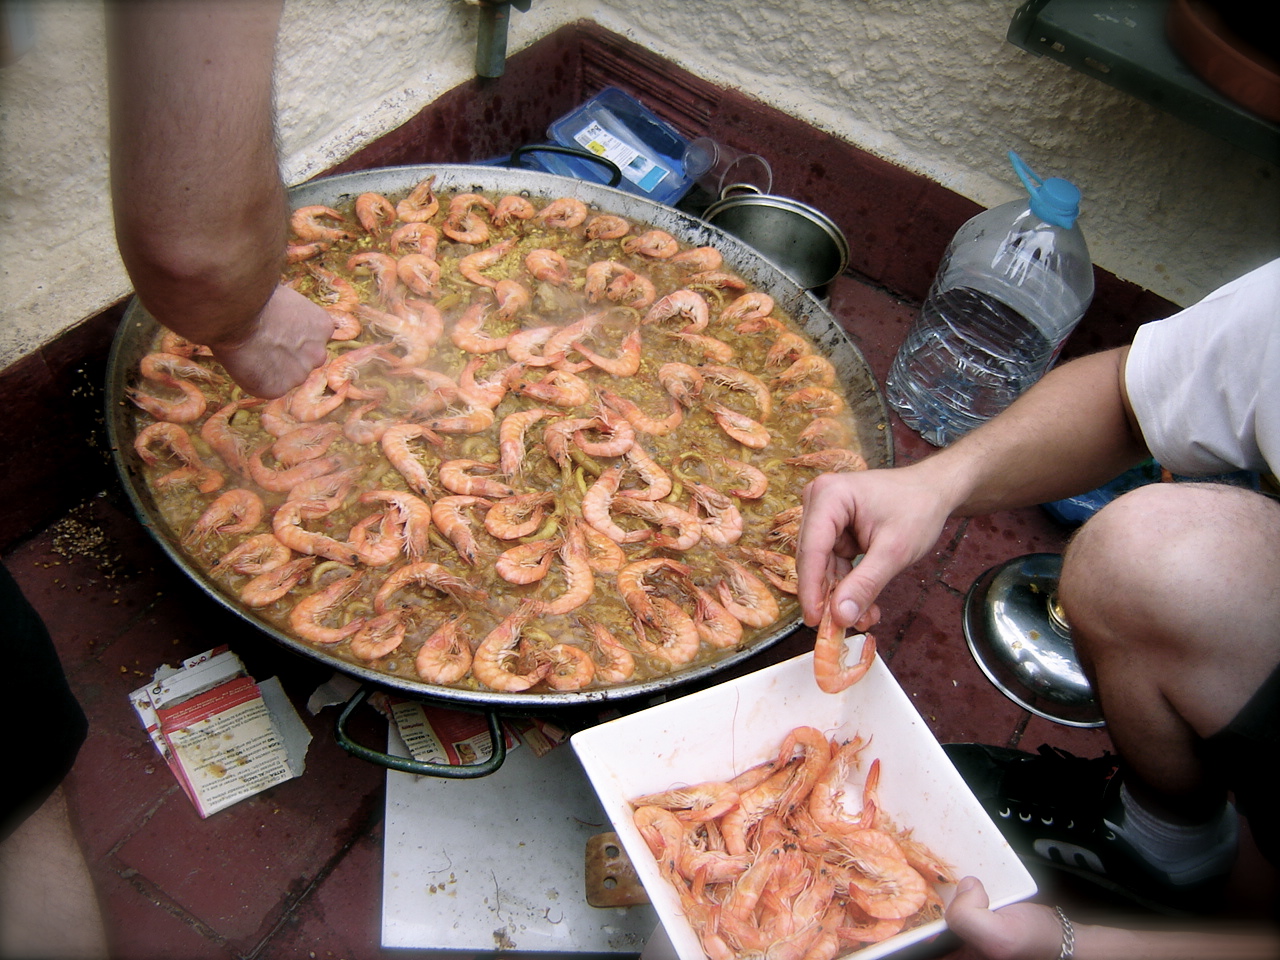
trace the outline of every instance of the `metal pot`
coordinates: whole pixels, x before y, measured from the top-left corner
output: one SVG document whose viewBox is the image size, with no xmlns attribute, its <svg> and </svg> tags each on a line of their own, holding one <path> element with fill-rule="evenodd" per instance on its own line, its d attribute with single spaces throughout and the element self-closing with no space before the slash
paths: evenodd
<svg viewBox="0 0 1280 960">
<path fill-rule="evenodd" d="M 850 257 L 849 243 L 837 225 L 817 209 L 794 199 L 762 193 L 754 186 L 747 184 L 732 184 L 725 187 L 718 200 L 703 212 L 703 219 L 739 239 L 772 263 L 802 288 L 820 293 L 847 268 Z"/>
<path fill-rule="evenodd" d="M 641 197 L 597 184 L 528 170 L 462 165 L 434 165 L 381 168 L 315 180 L 290 189 L 293 206 L 320 204 L 339 208 L 367 190 L 389 195 L 403 193 L 434 173 L 438 191 L 520 193 L 545 202 L 563 196 L 577 197 L 590 207 L 667 231 L 681 241 L 694 246 L 714 245 L 722 252 L 726 265 L 774 298 L 780 308 L 790 314 L 834 364 L 859 425 L 862 450 L 870 466 L 889 466 L 894 459 L 884 399 L 868 364 L 824 306 L 742 242 L 699 219 Z M 346 661 L 285 634 L 261 618 L 205 574 L 184 552 L 177 534 L 167 526 L 143 479 L 142 465 L 132 446 L 136 432 L 132 405 L 126 399 L 126 389 L 136 382 L 138 361 L 151 347 L 158 325 L 135 299 L 128 307 L 116 335 L 109 359 L 105 394 L 107 427 L 118 473 L 140 519 L 168 556 L 216 601 L 287 647 L 373 685 L 457 706 L 514 713 L 573 707 L 632 697 L 651 697 L 679 685 L 695 682 L 733 666 L 782 640 L 800 625 L 798 614 L 746 648 L 721 660 L 657 679 L 596 690 L 537 693 L 508 693 L 462 690 L 384 674 Z"/>
</svg>

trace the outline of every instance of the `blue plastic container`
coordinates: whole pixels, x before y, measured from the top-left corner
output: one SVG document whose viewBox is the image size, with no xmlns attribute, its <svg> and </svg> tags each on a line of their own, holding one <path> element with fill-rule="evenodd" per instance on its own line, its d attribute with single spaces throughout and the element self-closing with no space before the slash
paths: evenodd
<svg viewBox="0 0 1280 960">
<path fill-rule="evenodd" d="M 619 189 L 672 206 L 687 193 L 694 181 L 684 173 L 682 157 L 689 141 L 637 100 L 620 89 L 609 87 L 548 127 L 548 135 L 554 143 L 586 150 L 611 160 L 623 173 Z M 533 164 L 549 172 L 604 184 L 610 179 L 606 166 L 588 160 L 550 153 L 535 153 L 528 156 Z"/>
</svg>

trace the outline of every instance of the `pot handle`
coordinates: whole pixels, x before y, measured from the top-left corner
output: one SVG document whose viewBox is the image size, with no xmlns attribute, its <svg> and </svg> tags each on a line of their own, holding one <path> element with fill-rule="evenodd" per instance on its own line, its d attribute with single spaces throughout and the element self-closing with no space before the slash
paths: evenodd
<svg viewBox="0 0 1280 960">
<path fill-rule="evenodd" d="M 487 760 L 475 764 L 457 765 L 437 763 L 396 756 L 358 744 L 349 737 L 346 729 L 348 720 L 355 708 L 365 701 L 375 689 L 370 685 L 366 684 L 361 686 L 344 706 L 335 723 L 335 737 L 339 745 L 351 754 L 374 764 L 404 773 L 455 779 L 475 779 L 494 773 L 505 760 L 506 744 L 501 722 L 496 713 L 486 712 L 491 743 L 491 754 Z"/>
<path fill-rule="evenodd" d="M 718 200 L 723 200 L 731 196 L 739 194 L 745 194 L 764 195 L 760 189 L 754 185 L 749 183 L 731 183 L 723 186 L 718 198 Z"/>
<path fill-rule="evenodd" d="M 607 158 L 586 150 L 554 144 L 528 144 L 515 149 L 505 164 L 510 167 L 515 167 L 520 157 L 531 152 L 548 152 L 566 155 L 597 162 L 604 166 L 610 175 L 606 186 L 617 187 L 622 178 L 621 170 L 615 163 Z"/>
</svg>

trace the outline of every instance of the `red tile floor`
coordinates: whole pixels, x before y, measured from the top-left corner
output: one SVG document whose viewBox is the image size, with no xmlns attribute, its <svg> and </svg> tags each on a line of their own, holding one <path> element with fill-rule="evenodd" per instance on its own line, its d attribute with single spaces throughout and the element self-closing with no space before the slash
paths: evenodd
<svg viewBox="0 0 1280 960">
<path fill-rule="evenodd" d="M 419 955 L 379 947 L 384 771 L 344 752 L 332 738 L 333 709 L 311 717 L 304 704 L 331 670 L 293 654 L 243 624 L 187 581 L 148 536 L 120 489 L 111 487 L 87 503 L 67 503 L 64 517 L 8 550 L 2 559 L 48 624 L 72 684 L 90 718 L 91 733 L 67 782 L 71 812 L 100 892 L 115 957 L 124 960 L 285 957 L 353 959 Z M 1110 747 L 1106 731 L 1069 728 L 1030 715 L 999 693 L 971 661 L 959 620 L 966 590 L 986 568 L 1029 552 L 1061 552 L 1067 532 L 1038 507 L 952 524 L 934 553 L 898 578 L 881 598 L 886 620 L 878 632 L 890 667 L 941 741 L 974 740 L 1034 748 L 1046 742 L 1087 756 Z M 313 734 L 304 775 L 201 821 L 153 749 L 127 699 L 161 663 L 172 663 L 223 642 L 231 644 L 259 680 L 277 675 Z M 881 382 L 915 308 L 851 277 L 833 285 L 831 305 Z M 1240 901 L 1255 901 L 1273 887 L 1275 879 L 1246 845 L 1238 884 Z M 893 426 L 899 463 L 915 460 L 931 449 L 895 420 Z M 1075 912 L 1097 910 L 1082 891 L 1062 889 L 1045 880 L 1043 898 L 1071 903 Z M 353 733 L 373 745 L 384 735 L 381 719 L 364 707 Z M 801 630 L 756 663 L 803 651 L 812 635 Z M 971 955 L 942 941 L 920 954 L 960 959 Z"/>
</svg>

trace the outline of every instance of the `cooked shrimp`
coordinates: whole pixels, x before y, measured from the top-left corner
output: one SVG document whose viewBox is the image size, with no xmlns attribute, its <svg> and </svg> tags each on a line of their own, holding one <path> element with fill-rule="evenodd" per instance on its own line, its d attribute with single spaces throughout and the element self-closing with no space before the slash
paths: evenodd
<svg viewBox="0 0 1280 960">
<path fill-rule="evenodd" d="M 771 441 L 771 434 L 762 424 L 755 420 L 714 401 L 707 401 L 706 406 L 719 426 L 728 436 L 753 449 L 764 449 Z"/>
<path fill-rule="evenodd" d="M 640 370 L 641 354 L 641 335 L 638 327 L 632 329 L 622 341 L 614 358 L 607 357 L 590 350 L 580 341 L 573 342 L 572 346 L 592 365 L 615 377 L 623 378 L 635 375 Z"/>
<path fill-rule="evenodd" d="M 389 655 L 399 648 L 404 639 L 407 625 L 403 610 L 392 610 L 384 614 L 367 619 L 351 638 L 349 649 L 352 655 L 361 660 L 371 662 Z"/>
<path fill-rule="evenodd" d="M 462 603 L 477 603 L 485 601 L 488 597 L 487 592 L 471 584 L 466 580 L 437 563 L 429 561 L 417 561 L 397 568 L 387 576 L 375 594 L 373 602 L 375 613 L 382 614 L 391 609 L 392 598 L 401 591 L 411 586 L 427 586 Z M 400 607 L 409 606 L 412 602 L 400 603 Z"/>
<path fill-rule="evenodd" d="M 495 562 L 495 571 L 508 582 L 523 585 L 536 582 L 544 578 L 547 574 L 561 542 L 559 536 L 533 541 L 512 547 L 500 554 Z"/>
<path fill-rule="evenodd" d="M 525 436 L 528 429 L 540 420 L 549 417 L 559 417 L 558 411 L 542 407 L 533 407 L 506 415 L 499 426 L 499 445 L 500 471 L 502 475 L 510 478 L 518 476 L 521 472 L 525 453 Z"/>
<path fill-rule="evenodd" d="M 660 532 L 653 534 L 651 544 L 657 548 L 681 552 L 690 550 L 701 541 L 703 534 L 703 524 L 697 516 L 671 503 L 634 499 L 624 499 L 620 497 L 613 502 L 614 509 L 623 514 L 635 516 L 664 528 L 675 529 L 675 536 Z"/>
<path fill-rule="evenodd" d="M 736 543 L 741 539 L 744 528 L 743 518 L 732 498 L 705 484 L 693 482 L 688 485 L 691 495 L 706 516 L 700 522 L 703 538 L 719 547 L 726 547 Z"/>
<path fill-rule="evenodd" d="M 390 363 L 383 343 L 372 343 L 357 347 L 335 357 L 325 365 L 327 386 L 336 393 L 342 392 L 347 399 L 358 400 L 381 399 L 386 396 L 386 390 L 362 388 L 358 385 L 358 380 L 368 367 L 375 365 L 385 365 Z"/>
<path fill-rule="evenodd" d="M 609 287 L 614 279 L 632 273 L 627 267 L 613 260 L 604 260 L 591 263 L 586 270 L 586 280 L 583 290 L 589 302 L 596 303 L 607 295 Z"/>
<path fill-rule="evenodd" d="M 188 547 L 200 547 L 212 536 L 241 534 L 249 532 L 261 522 L 266 508 L 258 494 L 246 489 L 233 489 L 222 494 L 211 503 L 182 538 L 183 544 Z"/>
<path fill-rule="evenodd" d="M 327 371 L 324 366 L 313 369 L 305 380 L 291 391 L 287 410 L 296 420 L 305 423 L 321 419 L 331 413 L 344 403 L 349 393 L 349 387 L 345 387 L 335 392 L 329 392 Z"/>
<path fill-rule="evenodd" d="M 590 419 L 587 424 L 574 433 L 574 443 L 586 454 L 593 457 L 616 457 L 625 455 L 633 446 L 635 439 L 635 430 L 627 420 L 606 407 L 595 417 Z M 602 439 L 590 439 L 588 432 L 600 434 Z"/>
<path fill-rule="evenodd" d="M 527 253 L 525 259 L 525 265 L 529 272 L 537 279 L 558 286 L 565 284 L 572 278 L 572 271 L 563 255 L 553 250 L 545 248 L 537 248 Z"/>
<path fill-rule="evenodd" d="M 590 599 L 595 587 L 594 575 L 588 561 L 588 554 L 581 522 L 575 518 L 570 521 L 569 528 L 559 548 L 558 556 L 563 569 L 565 589 L 555 600 L 536 600 L 533 604 L 534 612 L 541 616 L 556 616 L 568 613 L 580 607 Z"/>
<path fill-rule="evenodd" d="M 782 399 L 782 403 L 789 406 L 799 406 L 819 416 L 832 416 L 844 410 L 847 405 L 844 399 L 836 392 L 828 388 L 816 386 L 808 386 L 795 391 Z"/>
<path fill-rule="evenodd" d="M 656 288 L 653 282 L 647 277 L 634 271 L 628 270 L 610 281 L 605 294 L 611 301 L 636 310 L 640 310 L 650 306 L 656 298 Z"/>
<path fill-rule="evenodd" d="M 349 257 L 346 264 L 348 272 L 358 277 L 371 276 L 374 280 L 379 299 L 385 303 L 392 303 L 401 296 L 400 279 L 398 274 L 399 264 L 395 258 L 385 253 L 370 250 L 357 253 Z"/>
<path fill-rule="evenodd" d="M 277 509 L 272 519 L 273 531 L 277 539 L 296 552 L 316 556 L 321 556 L 347 564 L 356 564 L 360 558 L 351 545 L 320 533 L 306 530 L 301 525 L 311 501 L 298 499 L 287 501 Z"/>
<path fill-rule="evenodd" d="M 745 290 L 747 285 L 745 280 L 734 274 L 719 270 L 697 272 L 685 278 L 685 285 L 690 288 L 705 288 L 715 290 Z"/>
<path fill-rule="evenodd" d="M 641 321 L 642 325 L 661 323 L 676 317 L 688 322 L 681 332 L 688 333 L 697 333 L 706 328 L 710 317 L 710 309 L 706 300 L 694 290 L 680 289 L 659 299 L 648 311 Z"/>
<path fill-rule="evenodd" d="M 694 622 L 700 638 L 710 646 L 717 649 L 729 649 L 735 647 L 741 640 L 743 630 L 741 622 L 722 604 L 705 590 L 690 581 L 688 587 L 694 597 L 695 605 Z"/>
<path fill-rule="evenodd" d="M 610 514 L 610 508 L 619 487 L 623 472 L 621 467 L 613 466 L 605 470 L 589 488 L 582 501 L 582 515 L 590 525 L 616 543 L 634 543 L 649 538 L 653 533 L 652 529 L 646 528 L 629 531 L 623 529 L 614 522 Z"/>
<path fill-rule="evenodd" d="M 314 263 L 309 262 L 305 264 L 307 271 L 316 281 L 316 291 L 313 299 L 317 299 L 323 306 L 349 312 L 355 310 L 361 303 L 360 293 L 355 285 L 337 274 Z"/>
<path fill-rule="evenodd" d="M 797 360 L 813 353 L 813 348 L 809 341 L 800 335 L 789 331 L 782 331 L 774 341 L 766 354 L 765 363 L 766 368 L 773 370 L 781 369 L 793 363 Z"/>
<path fill-rule="evenodd" d="M 438 293 L 441 276 L 441 266 L 436 260 L 421 253 L 409 253 L 400 257 L 396 264 L 396 275 L 399 281 L 419 296 L 434 296 Z"/>
<path fill-rule="evenodd" d="M 394 513 L 396 522 L 400 525 L 404 549 L 413 561 L 420 560 L 427 550 L 431 518 L 431 508 L 425 501 L 405 491 L 389 490 L 370 490 L 361 494 L 359 499 L 363 503 L 386 502 Z"/>
<path fill-rule="evenodd" d="M 715 459 L 727 468 L 732 478 L 742 486 L 726 490 L 728 494 L 743 499 L 759 499 L 763 497 L 768 488 L 769 483 L 768 476 L 757 467 L 744 461 L 717 454 Z"/>
<path fill-rule="evenodd" d="M 768 316 L 774 308 L 775 303 L 772 297 L 762 292 L 752 292 L 739 297 L 725 307 L 720 313 L 719 320 L 723 323 L 734 323 L 757 319 Z"/>
<path fill-rule="evenodd" d="M 688 663 L 697 656 L 700 638 L 692 618 L 673 602 L 661 597 L 653 599 L 656 614 L 649 620 L 634 619 L 633 623 L 636 633 L 636 638 L 642 650 L 673 667 Z M 656 641 L 650 639 L 647 632 L 651 628 L 657 631 L 658 637 Z"/>
<path fill-rule="evenodd" d="M 149 465 L 154 466 L 160 463 L 161 457 L 154 452 L 153 447 L 160 446 L 183 466 L 179 469 L 158 479 L 157 484 L 180 480 L 192 480 L 201 492 L 208 493 L 220 488 L 224 481 L 222 474 L 206 466 L 200 458 L 189 434 L 181 425 L 165 421 L 158 421 L 140 430 L 135 438 L 134 447 L 140 458 Z M 227 452 L 238 453 L 237 447 Z"/>
<path fill-rule="evenodd" d="M 511 392 L 565 408 L 572 408 L 586 404 L 592 397 L 591 385 L 575 374 L 560 370 L 552 370 L 536 382 L 522 377 L 511 384 Z"/>
<path fill-rule="evenodd" d="M 669 397 L 670 413 L 664 418 L 651 417 L 633 402 L 610 391 L 600 389 L 599 394 L 603 402 L 612 409 L 624 416 L 637 432 L 653 435 L 666 435 L 679 427 L 684 418 L 683 408 L 675 399 Z"/>
<path fill-rule="evenodd" d="M 486 406 L 493 410 L 509 392 L 509 378 L 517 372 L 510 367 L 504 368 L 481 380 L 476 380 L 476 374 L 486 361 L 485 356 L 474 356 L 469 360 L 459 375 L 457 383 L 458 399 L 470 406 Z"/>
<path fill-rule="evenodd" d="M 773 404 L 769 387 L 759 378 L 748 372 L 735 367 L 713 364 L 705 364 L 697 368 L 704 379 L 733 391 L 741 392 L 751 397 L 758 409 L 760 421 L 768 420 L 772 414 Z"/>
<path fill-rule="evenodd" d="M 414 187 L 406 197 L 396 205 L 397 218 L 406 223 L 423 222 L 430 220 L 439 209 L 439 202 L 433 191 L 435 175 L 432 175 Z"/>
<path fill-rule="evenodd" d="M 535 218 L 545 226 L 566 229 L 572 229 L 585 221 L 589 212 L 586 204 L 575 198 L 564 197 L 554 200 L 538 212 Z"/>
<path fill-rule="evenodd" d="M 504 692 L 518 692 L 526 690 L 543 679 L 552 667 L 549 662 L 534 662 L 532 668 L 522 673 L 518 648 L 523 630 L 533 612 L 526 606 L 521 606 L 503 620 L 484 637 L 474 654 L 471 672 L 474 678 L 491 689 Z"/>
<path fill-rule="evenodd" d="M 779 591 L 794 595 L 798 592 L 795 561 L 794 556 L 765 549 L 742 546 L 739 551 L 750 560 L 760 566 L 762 575 Z"/>
<path fill-rule="evenodd" d="M 630 466 L 639 476 L 645 485 L 641 488 L 624 490 L 619 491 L 619 497 L 639 500 L 660 501 L 669 495 L 673 489 L 673 482 L 669 473 L 658 464 L 638 442 L 633 442 L 624 454 Z"/>
<path fill-rule="evenodd" d="M 227 569 L 242 575 L 254 576 L 274 570 L 288 562 L 292 552 L 270 533 L 261 533 L 248 538 L 214 561 L 210 572 L 217 573 Z"/>
<path fill-rule="evenodd" d="M 670 558 L 656 557 L 628 562 L 617 572 L 617 592 L 634 616 L 645 621 L 650 621 L 658 614 L 647 578 L 668 572 L 678 577 L 687 578 L 692 575 L 692 569 L 687 565 Z"/>
<path fill-rule="evenodd" d="M 363 468 L 353 467 L 347 469 L 322 475 L 299 483 L 289 489 L 286 500 L 306 500 L 304 515 L 313 518 L 328 515 L 341 507 L 354 484 L 363 475 Z"/>
<path fill-rule="evenodd" d="M 422 438 L 430 439 L 428 429 L 420 424 L 398 423 L 387 428 L 382 434 L 380 444 L 386 458 L 405 480 L 410 490 L 429 501 L 435 497 L 435 487 L 428 474 L 425 466 L 410 446 L 411 441 Z"/>
<path fill-rule="evenodd" d="M 454 494 L 485 497 L 502 498 L 513 496 L 516 490 L 505 484 L 476 474 L 495 474 L 499 469 L 497 465 L 468 459 L 456 459 L 440 463 L 438 474 L 441 485 Z"/>
<path fill-rule="evenodd" d="M 474 212 L 477 207 L 485 210 L 491 217 L 496 213 L 496 207 L 491 201 L 479 194 L 470 193 L 456 195 L 451 202 L 450 207 L 441 231 L 450 238 L 460 243 L 479 245 L 488 241 L 490 235 L 489 226 Z"/>
<path fill-rule="evenodd" d="M 465 509 L 476 507 L 487 507 L 492 501 L 476 496 L 453 495 L 439 498 L 432 506 L 432 519 L 438 529 L 453 544 L 461 559 L 470 566 L 475 566 L 478 561 L 478 548 L 469 523 L 464 514 Z"/>
<path fill-rule="evenodd" d="M 309 642 L 327 645 L 338 643 L 360 630 L 366 618 L 358 617 L 338 627 L 325 626 L 321 621 L 330 615 L 333 610 L 347 601 L 363 583 L 364 573 L 355 573 L 334 581 L 299 601 L 290 612 L 289 619 L 290 626 L 294 633 Z"/>
<path fill-rule="evenodd" d="M 607 536 L 588 524 L 583 528 L 588 551 L 588 561 L 595 573 L 599 575 L 614 575 L 626 561 L 626 554 L 619 545 Z"/>
<path fill-rule="evenodd" d="M 315 556 L 303 556 L 260 572 L 242 586 L 239 595 L 241 600 L 245 605 L 256 609 L 271 605 L 285 596 L 308 575 L 316 563 Z M 290 552 L 284 548 L 286 555 Z"/>
<path fill-rule="evenodd" d="M 678 786 L 664 791 L 635 798 L 630 801 L 636 807 L 650 805 L 673 811 L 689 811 L 681 818 L 687 822 L 704 822 L 718 818 L 732 809 L 739 803 L 740 795 L 731 783 L 720 781 L 709 781 L 686 786 Z"/>
<path fill-rule="evenodd" d="M 706 272 L 718 270 L 723 262 L 723 256 L 716 248 L 708 246 L 687 249 L 669 258 L 669 263 L 678 264 L 689 270 Z"/>
<path fill-rule="evenodd" d="M 472 406 L 455 415 L 432 418 L 424 421 L 423 426 L 430 431 L 439 431 L 445 433 L 474 434 L 482 432 L 493 425 L 495 418 L 493 411 L 486 406 Z"/>
<path fill-rule="evenodd" d="M 834 448 L 852 448 L 856 443 L 856 438 L 851 428 L 843 422 L 832 417 L 816 417 L 799 434 L 799 444 L 808 450 L 818 450 Z"/>
<path fill-rule="evenodd" d="M 536 491 L 531 493 L 509 496 L 496 502 L 487 512 L 484 523 L 486 530 L 497 539 L 511 540 L 529 536 L 540 528 L 548 507 L 555 502 L 555 493 L 551 491 Z"/>
<path fill-rule="evenodd" d="M 680 251 L 679 242 L 670 234 L 660 230 L 650 230 L 638 236 L 624 238 L 620 244 L 624 252 L 631 254 L 636 254 L 655 259 L 668 259 L 676 255 Z"/>
<path fill-rule="evenodd" d="M 529 198 L 519 195 L 507 195 L 500 199 L 495 208 L 492 219 L 494 225 L 502 228 L 513 220 L 528 220 L 537 215 L 537 209 Z"/>
<path fill-rule="evenodd" d="M 280 464 L 287 468 L 324 456 L 341 435 L 342 430 L 341 425 L 333 422 L 313 422 L 307 423 L 275 440 L 270 447 L 272 454 Z"/>
<path fill-rule="evenodd" d="M 395 229 L 390 235 L 389 248 L 393 256 L 414 253 L 435 261 L 439 238 L 438 231 L 431 225 L 421 221 L 405 223 Z"/>
<path fill-rule="evenodd" d="M 511 321 L 524 311 L 528 310 L 532 302 L 532 294 L 525 286 L 515 279 L 504 279 L 499 281 L 494 289 L 495 296 L 498 306 L 497 315 L 500 320 Z"/>
<path fill-rule="evenodd" d="M 334 472 L 342 468 L 344 462 L 341 458 L 332 456 L 304 461 L 291 467 L 268 467 L 263 460 L 264 454 L 268 452 L 272 444 L 266 443 L 252 452 L 248 459 L 249 475 L 254 483 L 266 490 L 278 493 L 286 493 L 299 484 Z"/>
<path fill-rule="evenodd" d="M 534 351 L 544 346 L 560 329 L 552 325 L 542 325 L 537 327 L 523 329 L 510 336 L 506 345 L 507 352 L 512 361 L 534 367 L 551 365 L 563 359 L 563 352 L 551 355 L 539 354 Z"/>
<path fill-rule="evenodd" d="M 674 339 L 686 344 L 701 354 L 704 359 L 724 364 L 732 360 L 736 352 L 733 347 L 718 338 L 703 334 L 664 330 L 664 335 L 670 339 Z"/>
<path fill-rule="evenodd" d="M 455 323 L 450 333 L 451 342 L 460 349 L 472 354 L 485 354 L 505 350 L 510 337 L 490 337 L 480 332 L 487 318 L 489 305 L 483 301 L 477 301 L 467 308 Z"/>
<path fill-rule="evenodd" d="M 607 240 L 618 239 L 626 235 L 631 230 L 631 224 L 623 218 L 615 215 L 597 215 L 587 222 L 584 233 L 588 239 L 597 240 Z"/>
<path fill-rule="evenodd" d="M 415 658 L 415 670 L 419 678 L 427 682 L 445 685 L 454 684 L 466 677 L 472 666 L 472 655 L 470 647 L 462 632 L 463 620 L 455 615 L 444 622 L 431 633 L 419 649 Z"/>
<path fill-rule="evenodd" d="M 191 423 L 200 419 L 207 409 L 208 401 L 198 386 L 185 380 L 172 378 L 163 385 L 178 391 L 182 396 L 176 399 L 157 396 L 135 387 L 126 388 L 126 395 L 135 404 L 157 419 L 173 423 Z"/>
<path fill-rule="evenodd" d="M 357 521 L 348 532 L 347 541 L 360 559 L 368 567 L 382 567 L 394 561 L 400 556 L 403 546 L 403 535 L 399 525 L 387 511 L 380 511 Z"/>
<path fill-rule="evenodd" d="M 774 389 L 807 386 L 831 387 L 835 385 L 837 377 L 834 365 L 826 358 L 816 354 L 810 354 L 798 358 L 774 378 L 771 385 Z"/>
<path fill-rule="evenodd" d="M 667 393 L 685 408 L 692 408 L 695 403 L 700 400 L 704 384 L 704 379 L 697 369 L 688 364 L 672 362 L 661 365 L 657 372 L 659 382 Z"/>
<path fill-rule="evenodd" d="M 546 340 L 543 349 L 544 356 L 553 357 L 568 353 L 573 348 L 574 342 L 590 335 L 605 317 L 602 313 L 585 314 L 579 319 L 561 327 Z M 562 357 L 553 363 L 556 368 L 575 373 L 591 368 L 592 364 L 588 361 L 573 363 Z"/>
<path fill-rule="evenodd" d="M 535 661 L 544 662 L 549 666 L 544 678 L 547 686 L 555 690 L 578 690 L 588 686 L 593 681 L 595 674 L 595 663 L 588 651 L 575 645 L 563 642 L 538 650 L 535 654 Z"/>
<path fill-rule="evenodd" d="M 293 212 L 290 219 L 290 224 L 295 236 L 303 242 L 322 241 L 335 241 L 355 238 L 356 233 L 340 212 L 324 205 L 302 206 Z M 335 221 L 327 225 L 323 221 Z"/>
<path fill-rule="evenodd" d="M 783 460 L 790 465 L 815 468 L 827 472 L 858 472 L 868 470 L 868 465 L 862 455 L 852 450 L 836 448 L 830 448 L 809 452 Z"/>
<path fill-rule="evenodd" d="M 849 666 L 845 666 L 846 642 L 846 630 L 836 625 L 834 619 L 834 591 L 829 595 L 816 635 L 813 659 L 815 676 L 819 688 L 828 693 L 838 693 L 851 686 L 863 677 L 870 668 L 875 658 L 876 646 L 874 637 L 868 633 L 860 635 L 862 640 L 860 655 L 857 662 Z"/>
<path fill-rule="evenodd" d="M 466 279 L 478 285 L 495 288 L 498 282 L 479 272 L 495 265 L 515 247 L 518 238 L 513 237 L 504 241 L 463 257 L 457 263 L 458 272 Z"/>
<path fill-rule="evenodd" d="M 634 676 L 635 666 L 634 657 L 620 641 L 599 621 L 581 616 L 577 621 L 591 633 L 593 642 L 593 655 L 596 661 L 596 677 L 604 683 L 615 684 L 624 682 Z"/>
<path fill-rule="evenodd" d="M 726 575 L 717 584 L 717 593 L 722 604 L 742 623 L 755 627 L 764 627 L 776 621 L 780 613 L 778 604 L 766 584 L 754 575 L 745 565 L 721 555 L 718 560 Z"/>
</svg>

